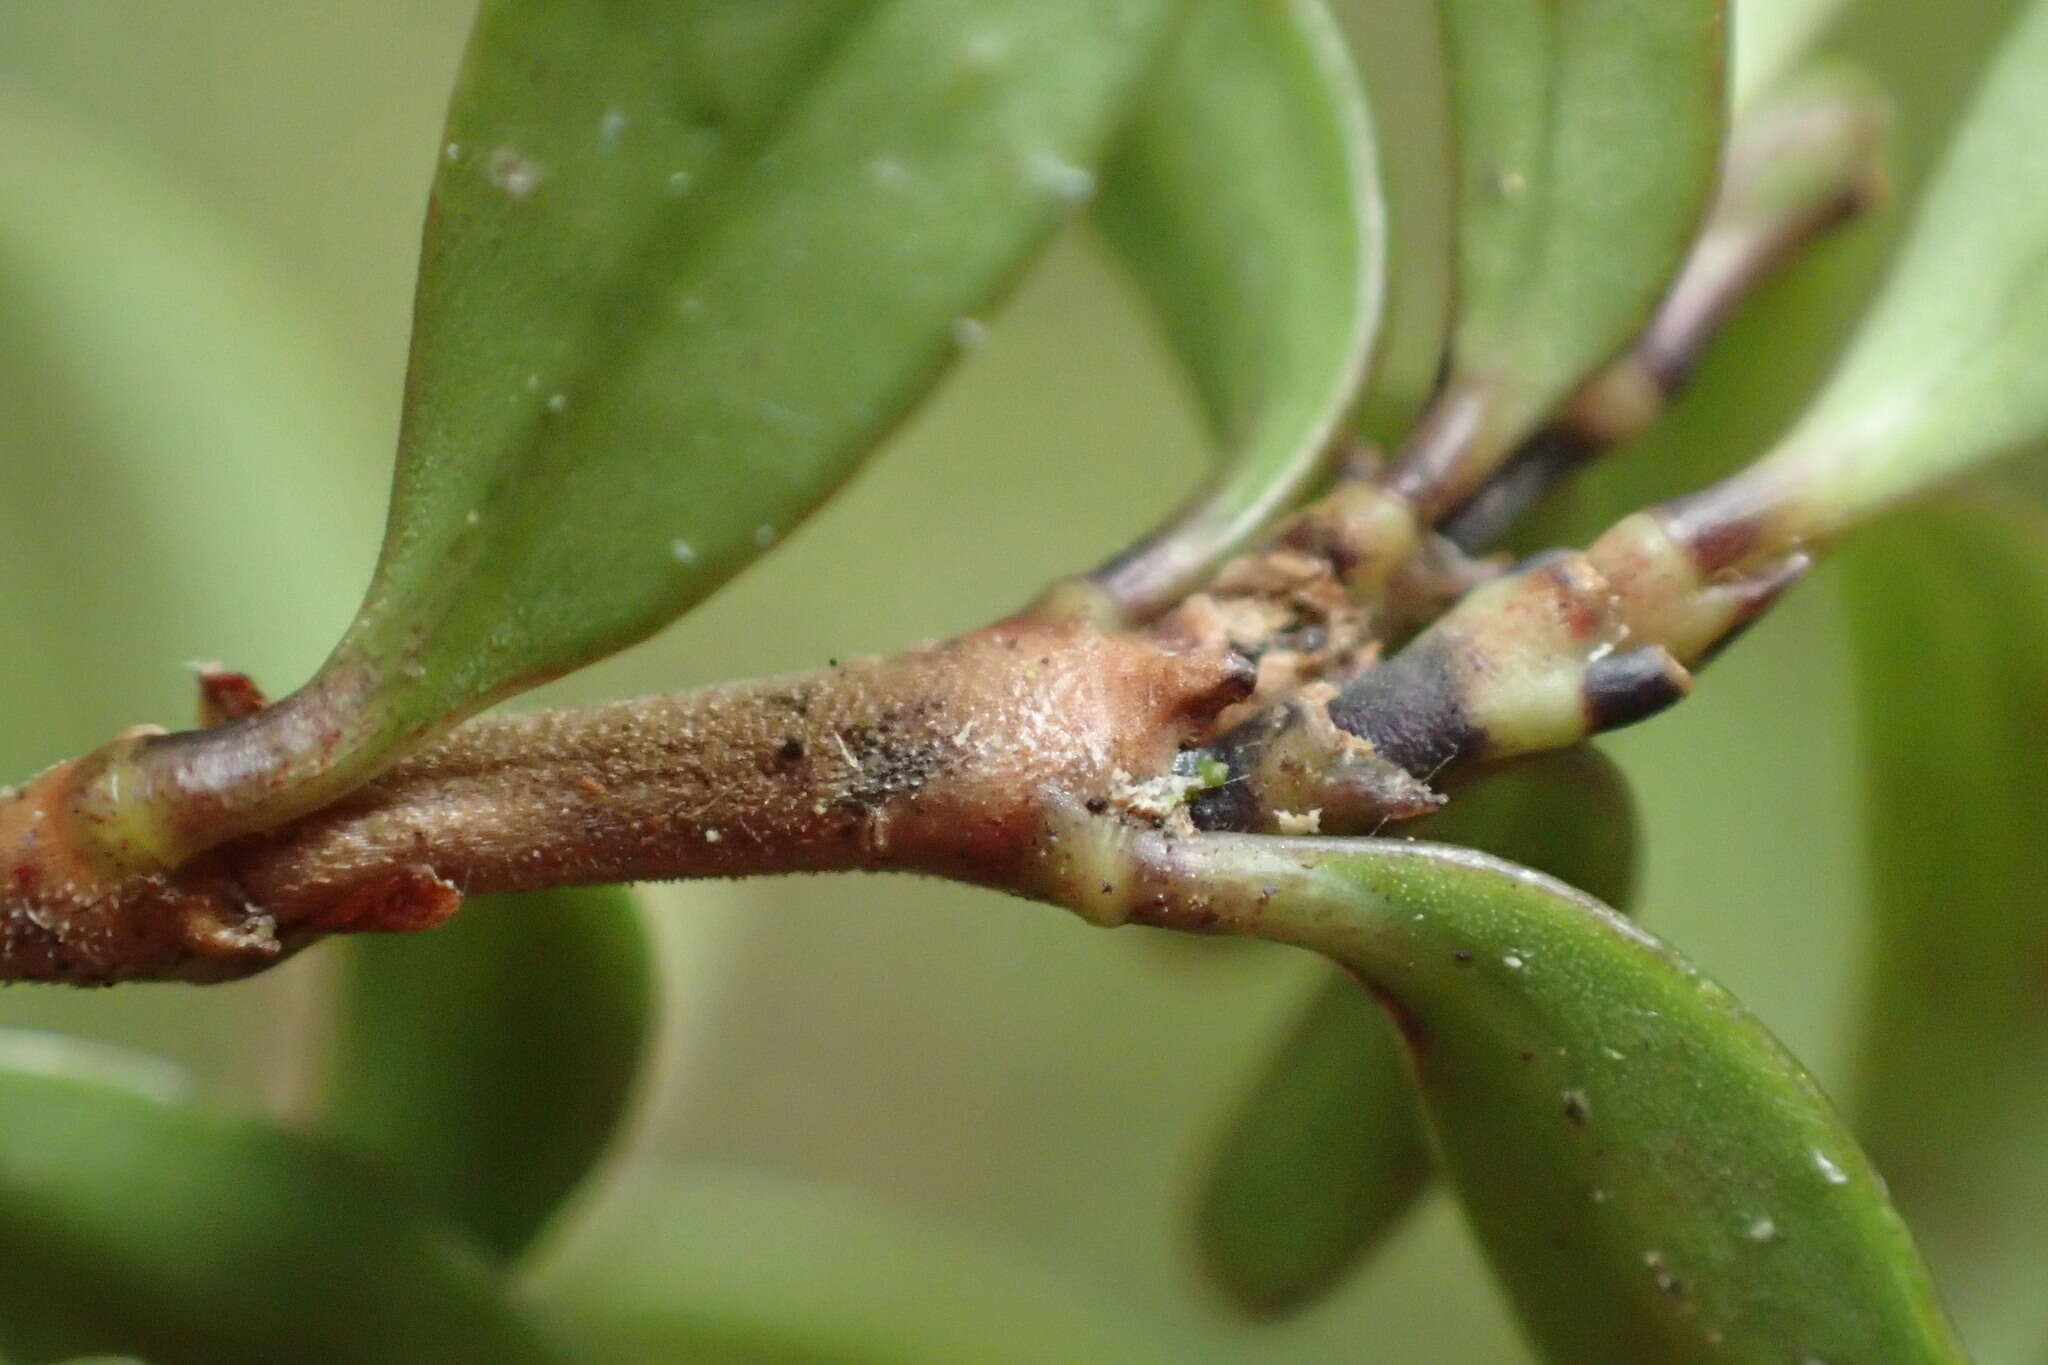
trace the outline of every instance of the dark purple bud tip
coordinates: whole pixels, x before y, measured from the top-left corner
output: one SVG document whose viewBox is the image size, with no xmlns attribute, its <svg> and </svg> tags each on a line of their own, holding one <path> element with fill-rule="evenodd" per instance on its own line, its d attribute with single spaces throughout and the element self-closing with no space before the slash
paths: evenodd
<svg viewBox="0 0 2048 1365">
<path fill-rule="evenodd" d="M 1691 676 L 1663 646 L 1647 646 L 1599 659 L 1588 665 L 1583 684 L 1583 702 L 1590 731 L 1597 733 L 1630 725 L 1658 713 L 1690 694 Z"/>
</svg>

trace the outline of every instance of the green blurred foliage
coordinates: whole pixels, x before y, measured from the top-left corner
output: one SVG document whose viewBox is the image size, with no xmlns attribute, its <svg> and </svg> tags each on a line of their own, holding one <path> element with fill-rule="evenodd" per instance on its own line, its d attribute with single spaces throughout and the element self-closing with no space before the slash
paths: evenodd
<svg viewBox="0 0 2048 1365">
<path fill-rule="evenodd" d="M 1860 1139 L 1885 1171 L 1982 1365 L 2031 1365 L 2048 1343 L 2048 1309 L 2037 1291 L 2048 1235 L 2048 1169 L 2038 1137 L 2048 1113 L 2048 1020 L 2041 1008 L 2038 964 L 2048 939 L 2048 808 L 2041 799 L 2036 760 L 2048 733 L 2048 520 L 2039 503 L 1977 485 L 1891 521 L 1851 547 L 1843 565 L 1869 769 L 1871 960 L 1864 988 L 1853 1110 Z"/>
<path fill-rule="evenodd" d="M 444 1224 L 355 1153 L 209 1101 L 186 1086 L 174 1070 L 46 1035 L 0 1034 L 0 1189 L 0 1250 L 10 1271 L 0 1282 L 0 1341 L 8 1353 L 33 1361 L 142 1346 L 166 1365 L 268 1365 L 286 1358 L 308 1365 L 444 1365 L 463 1358 L 512 1365 L 567 1365 L 568 1357 L 472 1240 Z"/>
<path fill-rule="evenodd" d="M 365 935 L 342 945 L 332 1049 L 325 1059 L 318 1128 L 385 1163 L 446 1215 L 509 1261 L 521 1254 L 589 1175 L 631 1107 L 648 1039 L 658 1022 L 658 988 L 648 932 L 630 891 L 600 886 L 471 898 L 451 921 L 424 935 Z"/>
<path fill-rule="evenodd" d="M 77 206 L 75 293 L 39 293 L 36 319 L 0 318 L 0 641 L 0 750 L 9 780 L 138 720 L 184 723 L 191 703 L 182 659 L 219 656 L 283 692 L 315 667 L 368 577 L 393 443 L 421 212 L 469 3 L 275 5 L 249 0 L 0 0 L 0 103 L 17 125 L 0 143 L 0 194 L 21 199 L 53 157 Z M 628 1168 L 725 1161 L 846 1190 L 1117 1292 L 1128 1310 L 1212 1342 L 1219 1361 L 1326 1362 L 1369 1338 L 1384 1361 L 1515 1362 L 1527 1356 L 1453 1211 L 1440 1200 L 1401 1233 L 1372 1273 L 1277 1331 L 1232 1326 L 1200 1291 L 1183 1242 L 1190 1189 L 1220 1119 L 1321 967 L 1297 954 L 1095 933 L 1061 915 L 927 882 L 842 878 L 662 889 L 652 896 L 672 1008 Z M 543 701 L 663 689 L 893 647 L 978 623 L 1141 532 L 1193 486 L 1208 441 L 1126 284 L 1080 233 L 1061 240 L 976 353 L 840 499 L 773 557 L 655 641 L 549 689 Z M 1832 1090 L 1845 1083 L 1851 974 L 1863 932 L 1852 700 L 1834 591 L 1825 573 L 1714 667 L 1685 706 L 1610 745 L 1636 785 L 1645 832 L 1644 916 L 1767 1022 Z M 1896 213 L 1855 228 L 1773 283 L 1738 319 L 1664 429 L 1581 484 L 1552 533 L 1582 537 L 1617 509 L 1674 491 L 1760 451 L 1824 371 L 1897 236 Z M 1443 124 L 1431 21 L 1421 0 L 1347 0 L 1385 146 L 1393 261 L 1385 364 L 1367 408 L 1377 431 L 1394 435 L 1433 376 L 1445 293 Z M 285 1113 L 304 1107 L 334 952 L 326 948 L 247 986 L 133 988 L 87 997 L 22 987 L 0 994 L 0 1019 L 132 1042 Z M 1868 65 L 1899 101 L 1894 177 L 1904 194 L 1919 184 L 2010 0 L 1861 0 L 1825 44 Z M 75 305 L 125 279 L 95 350 L 52 370 Z M 41 327 L 35 361 L 17 349 L 23 320 Z"/>
</svg>

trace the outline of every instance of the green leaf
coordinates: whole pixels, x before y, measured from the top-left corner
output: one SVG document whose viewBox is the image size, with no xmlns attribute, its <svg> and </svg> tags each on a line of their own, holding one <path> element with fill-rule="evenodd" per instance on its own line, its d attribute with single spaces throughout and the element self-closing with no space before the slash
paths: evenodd
<svg viewBox="0 0 2048 1365">
<path fill-rule="evenodd" d="M 1588 377 L 1627 343 L 1650 315 L 1690 242 L 1715 182 L 1724 124 L 1725 36 L 1722 0 L 1443 0 L 1458 183 L 1454 312 L 1446 387 L 1410 447 L 1410 456 L 1435 445 L 1471 470 L 1448 489 L 1448 502 L 1457 502 Z"/>
<path fill-rule="evenodd" d="M 1188 374 L 1218 442 L 1223 465 L 1207 487 L 1150 541 L 1185 545 L 1160 581 L 1147 583 L 1159 604 L 1180 598 L 1203 575 L 1306 493 L 1342 451 L 1335 437 L 1362 381 L 1378 326 L 1384 287 L 1384 217 L 1369 114 L 1343 35 L 1321 0 L 1207 4 L 1190 20 L 1169 63 L 1106 168 L 1096 219 L 1126 268 L 1145 293 Z"/>
<path fill-rule="evenodd" d="M 1375 1001 L 1350 978 L 1336 977 L 1320 988 L 1231 1119 L 1202 1191 L 1197 1232 L 1204 1263 L 1223 1292 L 1254 1314 L 1277 1314 L 1306 1305 L 1385 1241 L 1428 1186 L 1431 1164 L 1423 1123 L 1400 1042 Z M 1631 899 L 1635 870 L 1634 817 L 1625 777 L 1595 749 L 1583 746 L 1514 763 L 1457 795 L 1445 812 L 1415 826 L 1418 835 L 1487 852 L 1537 868 L 1624 907 Z"/>
<path fill-rule="evenodd" d="M 1151 1365 L 1202 1358 L 1141 1327 L 1136 1314 L 1093 1299 L 1057 1276 L 840 1193 L 775 1182 L 760 1174 L 699 1169 L 686 1174 L 638 1175 L 603 1215 L 534 1280 L 536 1292 L 574 1332 L 591 1365 L 625 1365 L 684 1360 L 701 1365 L 1057 1365 L 1080 1361 Z"/>
<path fill-rule="evenodd" d="M 354 1158 L 328 1145 L 194 1103 L 155 1068 L 49 1036 L 0 1034 L 0 1254 L 0 1349 L 32 1359 L 54 1359 L 78 1352 L 141 1351 L 160 1365 L 392 1365 L 484 1359 L 511 1365 L 556 1365 L 565 1360 L 511 1302 L 479 1250 Z"/>
<path fill-rule="evenodd" d="M 334 1051 L 320 1126 L 403 1175 L 446 1215 L 509 1259 L 527 1246 L 602 1155 L 620 1126 L 656 1015 L 656 969 L 645 927 L 628 892 L 602 888 L 477 897 L 443 927 L 420 934 L 365 935 L 348 944 Z"/>
<path fill-rule="evenodd" d="M 1854 1112 L 1863 1138 L 1920 1238 L 1974 1349 L 1985 1362 L 2036 1361 L 2048 1328 L 2039 1288 L 2048 1260 L 2048 1163 L 2040 1139 L 2048 1127 L 2048 1020 L 2040 1006 L 2040 956 L 2048 935 L 2048 809 L 2041 799 L 2038 763 L 2048 748 L 2048 516 L 2034 505 L 1978 493 L 1921 509 L 1851 543 L 1839 574 L 1848 601 L 1869 777 L 1869 849 L 1874 926 L 1865 989 Z"/>
<path fill-rule="evenodd" d="M 1373 1000 L 1349 978 L 1338 978 L 1317 989 L 1259 1076 L 1234 1110 L 1201 1190 L 1196 1233 L 1202 1263 L 1212 1282 L 1245 1312 L 1275 1317 L 1308 1306 L 1384 1242 L 1427 1189 L 1431 1172 L 1429 1145 L 1399 1041 Z"/>
<path fill-rule="evenodd" d="M 1791 72 L 1824 32 L 1848 9 L 1852 0 L 1732 0 L 1733 33 L 1732 60 L 1734 103 L 1739 109 L 1764 94 Z"/>
<path fill-rule="evenodd" d="M 875 0 L 794 7 L 707 0 L 586 5 L 560 0 L 497 0 L 483 8 L 456 95 L 430 213 L 391 519 L 377 577 L 358 619 L 316 685 L 347 698 L 348 733 L 325 786 L 349 786 L 401 743 L 497 697 L 586 663 L 656 630 L 788 533 L 927 392 L 955 356 L 973 315 L 996 300 L 1058 221 L 1092 193 L 1093 167 L 1179 10 L 1179 0 Z"/>
<path fill-rule="evenodd" d="M 1905 1228 L 1869 1165 L 1806 1073 L 1724 990 L 1611 910 L 1551 880 L 1470 851 L 1423 844 L 1219 836 L 1139 844 L 1133 880 L 1155 904 L 1167 886 L 1213 927 L 1310 947 L 1356 971 L 1400 1020 L 1443 1165 L 1458 1188 L 1476 1232 L 1540 1349 L 1560 1365 L 1886 1361 L 1892 1365 L 1964 1361 Z"/>
<path fill-rule="evenodd" d="M 1784 443 L 1745 482 L 1798 502 L 1783 514 L 1789 536 L 1828 536 L 1866 519 L 1904 496 L 2048 434 L 2048 214 L 2048 86 L 2039 77 L 2048 66 L 2048 0 L 2031 0 L 2019 14 L 1929 188 L 1899 262 L 1822 394 Z"/>
</svg>

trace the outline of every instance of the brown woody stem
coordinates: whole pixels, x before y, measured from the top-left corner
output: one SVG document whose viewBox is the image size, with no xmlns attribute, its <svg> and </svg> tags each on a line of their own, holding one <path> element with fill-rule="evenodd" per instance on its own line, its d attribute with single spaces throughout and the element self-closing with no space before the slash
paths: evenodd
<svg viewBox="0 0 2048 1365">
<path fill-rule="evenodd" d="M 1231 651 L 1106 634 L 1078 621 L 1051 625 L 1017 621 L 889 659 L 856 660 L 823 672 L 586 709 L 476 720 L 319 814 L 222 847 L 167 874 L 108 872 L 79 857 L 75 764 L 51 771 L 0 808 L 0 977 L 93 983 L 145 977 L 215 978 L 244 974 L 327 932 L 421 928 L 451 913 L 464 893 L 644 879 L 885 868 L 1005 885 L 1043 837 L 1046 804 L 1056 797 L 1102 809 L 1149 810 L 1146 787 L 1169 778 L 1176 755 L 1251 689 L 1251 668 Z"/>
</svg>

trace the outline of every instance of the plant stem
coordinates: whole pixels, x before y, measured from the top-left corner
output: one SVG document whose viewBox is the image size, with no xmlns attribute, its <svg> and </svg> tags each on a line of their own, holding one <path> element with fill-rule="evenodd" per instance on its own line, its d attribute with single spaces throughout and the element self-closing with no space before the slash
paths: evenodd
<svg viewBox="0 0 2048 1365">
<path fill-rule="evenodd" d="M 79 854 L 76 763 L 56 768 L 0 807 L 0 978 L 99 982 L 146 977 L 215 978 L 249 973 L 327 932 L 423 928 L 453 912 L 464 893 L 666 878 L 888 868 L 1005 885 L 1038 845 L 1050 797 L 1142 811 L 1147 784 L 1168 779 L 1176 755 L 1251 689 L 1251 668 L 1229 650 L 1018 620 L 893 658 L 856 660 L 815 673 L 583 709 L 475 720 L 317 815 L 221 847 L 166 874 L 107 871 Z"/>
<path fill-rule="evenodd" d="M 0 980 L 221 979 L 257 971 L 324 933 L 425 928 L 453 913 L 465 893 L 667 878 L 880 868 L 929 873 L 1036 894 L 1073 808 L 1099 815 L 1086 828 L 1356 832 L 1436 808 L 1435 780 L 1453 766 L 1552 748 L 1651 714 L 1686 694 L 1690 674 L 1805 571 L 1798 492 L 1768 466 L 1623 521 L 1591 547 L 1491 581 L 1426 529 L 1469 491 L 1484 395 L 1443 395 L 1393 474 L 1354 476 L 1283 524 L 1268 550 L 1225 564 L 1203 592 L 1160 614 L 1270 507 L 1254 498 L 1211 527 L 1199 517 L 1110 570 L 1057 585 L 1027 613 L 948 643 L 812 674 L 594 708 L 472 721 L 358 789 L 348 777 L 281 811 L 270 792 L 300 759 L 362 741 L 338 729 L 351 677 L 271 707 L 233 674 L 201 676 L 209 731 L 184 737 L 137 731 L 0 797 Z M 1605 441 L 1652 415 L 1736 297 L 1781 256 L 1861 198 L 1869 180 L 1870 110 L 1831 96 L 1779 127 L 1765 188 L 1735 191 L 1629 364 L 1588 391 L 1573 421 Z M 1386 663 L 1381 642 L 1458 604 Z M 1546 456 L 1538 478 L 1502 486 L 1537 492 L 1565 465 Z M 1156 617 L 1145 634 L 1105 633 L 1098 624 Z"/>
</svg>

